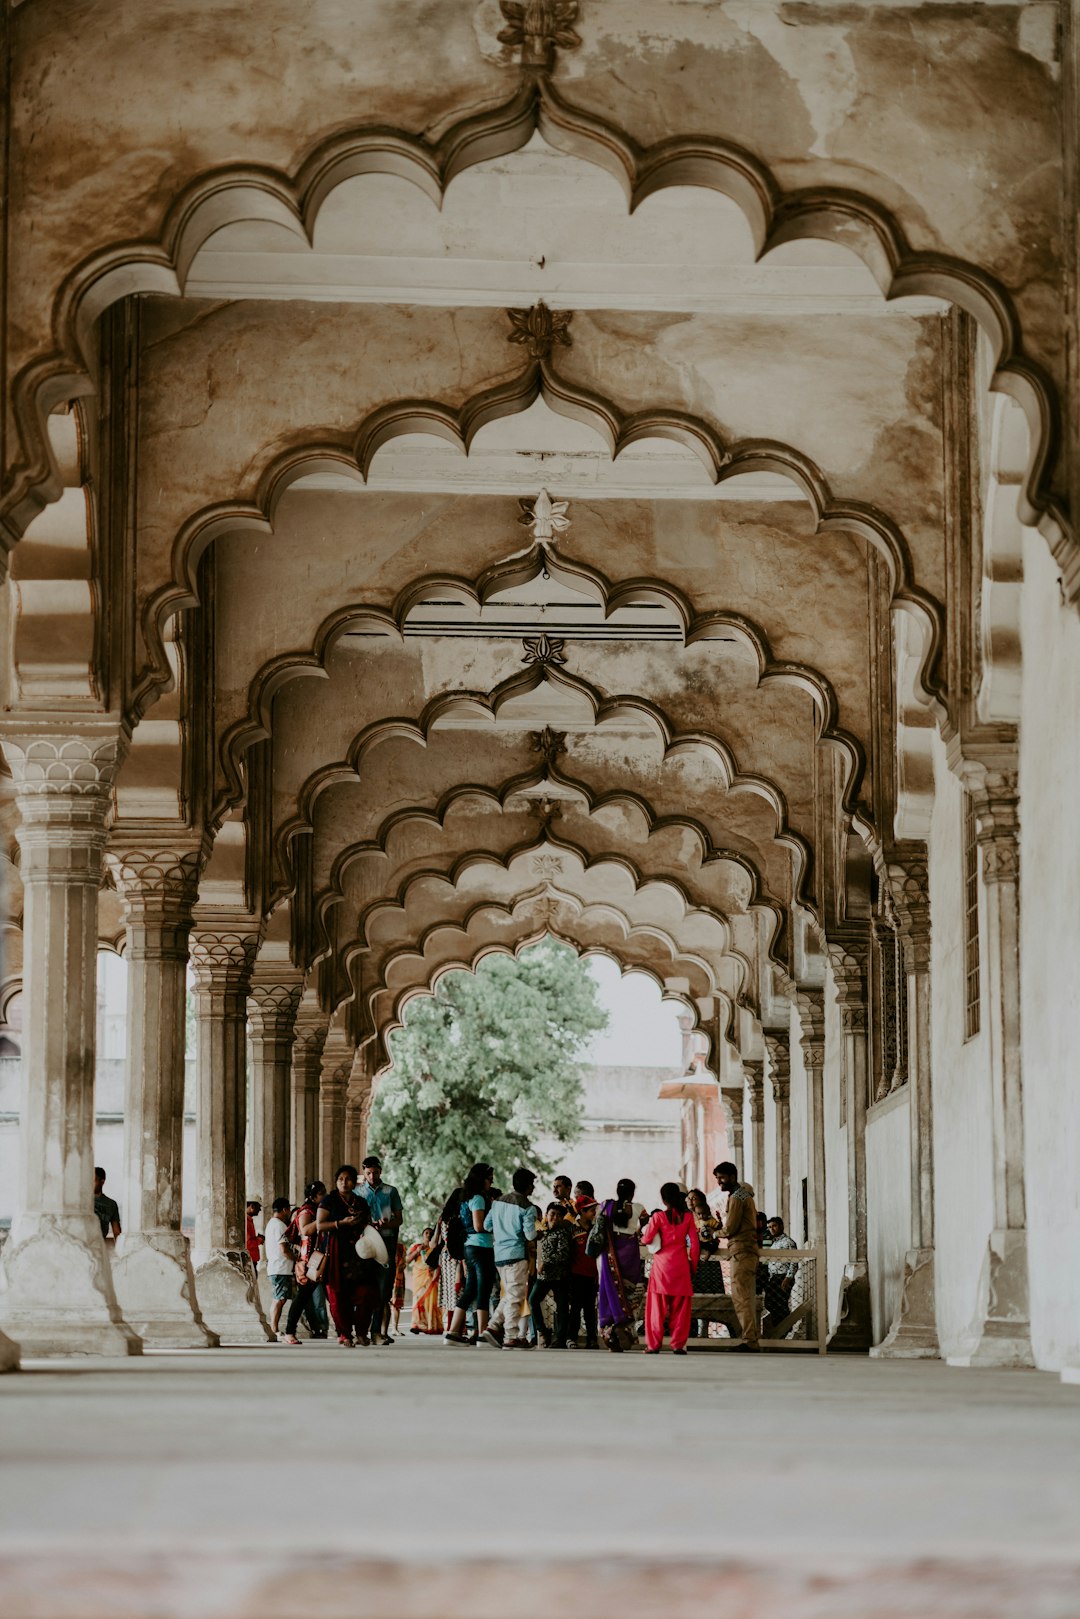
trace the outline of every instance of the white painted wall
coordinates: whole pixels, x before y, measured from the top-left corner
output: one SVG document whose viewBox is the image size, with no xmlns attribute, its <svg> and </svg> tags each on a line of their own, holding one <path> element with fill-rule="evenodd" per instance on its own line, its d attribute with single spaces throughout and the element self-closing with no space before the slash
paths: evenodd
<svg viewBox="0 0 1080 1619">
<path fill-rule="evenodd" d="M 935 801 L 928 844 L 932 929 L 932 1021 L 935 1184 L 935 1278 L 939 1336 L 943 1356 L 970 1354 L 988 1298 L 987 1253 L 993 1219 L 990 1067 L 985 999 L 979 1035 L 964 1041 L 965 968 L 964 949 L 962 788 L 947 766 L 943 742 L 934 734 Z M 981 907 L 982 961 L 985 969 L 985 905 Z"/>
<path fill-rule="evenodd" d="M 908 1091 L 906 1086 L 869 1111 L 866 1130 L 868 1255 L 874 1342 L 880 1342 L 888 1330 L 898 1309 L 905 1253 L 910 1245 L 910 1148 Z"/>
<path fill-rule="evenodd" d="M 1031 529 L 1025 533 L 1022 608 L 1023 684 L 1021 738 L 1021 935 L 1023 1076 L 1032 1335 L 1037 1365 L 1049 1368 L 1080 1365 L 1080 1180 L 1076 1161 L 1080 1132 L 1080 837 L 1077 830 L 1077 807 L 1080 802 L 1080 623 L 1074 610 L 1061 606 L 1056 568 L 1041 537 Z"/>
</svg>

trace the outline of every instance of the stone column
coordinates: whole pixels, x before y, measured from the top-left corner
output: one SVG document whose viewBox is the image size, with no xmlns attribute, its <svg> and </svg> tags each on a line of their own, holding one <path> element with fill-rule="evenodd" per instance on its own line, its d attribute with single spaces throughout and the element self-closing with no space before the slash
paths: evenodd
<svg viewBox="0 0 1080 1619">
<path fill-rule="evenodd" d="M 743 1173 L 744 1120 L 745 1091 L 740 1087 L 724 1087 L 721 1093 L 730 1110 L 732 1125 L 732 1137 L 729 1145 L 731 1158 Z M 710 1181 L 712 1166 L 710 1165 Z"/>
<path fill-rule="evenodd" d="M 353 1059 L 346 1094 L 345 1147 L 346 1158 L 359 1164 L 367 1153 L 370 1116 L 374 1095 L 370 1064 L 374 1049 L 372 1044 L 356 1047 Z"/>
<path fill-rule="evenodd" d="M 323 1052 L 319 1094 L 319 1155 L 324 1168 L 324 1178 L 329 1186 L 337 1168 L 345 1159 L 345 1107 L 347 1086 L 352 1066 L 354 1049 L 342 1029 L 331 1028 L 326 1040 Z"/>
<path fill-rule="evenodd" d="M 770 1080 L 775 1109 L 775 1173 L 777 1192 L 777 1209 L 785 1223 L 785 1229 L 790 1229 L 791 1214 L 790 1167 L 790 1051 L 789 1036 L 766 1033 L 765 1038 Z"/>
<path fill-rule="evenodd" d="M 806 1077 L 806 1114 L 808 1179 L 807 1198 L 808 1239 L 811 1246 L 819 1246 L 824 1256 L 827 1245 L 827 1203 L 824 1108 L 825 1027 L 824 996 L 821 990 L 799 989 L 794 997 L 800 1028 L 800 1040 Z M 819 1279 L 819 1292 L 823 1301 L 827 1299 L 824 1272 Z"/>
<path fill-rule="evenodd" d="M 749 1156 L 751 1161 L 755 1197 L 764 1197 L 765 1164 L 764 1141 L 764 1062 L 742 1059 L 747 1097 L 749 1104 L 751 1139 Z M 745 1164 L 740 1166 L 742 1175 L 746 1173 Z"/>
<path fill-rule="evenodd" d="M 888 870 L 902 951 L 907 994 L 908 1055 L 907 1060 L 911 1169 L 911 1245 L 907 1253 L 898 1312 L 883 1342 L 870 1351 L 877 1358 L 938 1358 L 940 1351 L 937 1332 L 934 1263 L 934 1209 L 932 1052 L 930 957 L 931 940 L 928 873 L 925 858 L 889 862 Z"/>
<path fill-rule="evenodd" d="M 4 748 L 15 782 L 24 895 L 23 1056 L 20 1120 L 21 1200 L 2 1259 L 6 1290 L 0 1297 L 3 1321 L 29 1356 L 62 1353 L 138 1354 L 142 1342 L 123 1318 L 114 1289 L 111 1267 L 93 1206 L 96 973 L 98 897 L 112 788 L 125 740 L 118 723 L 72 732 L 56 728 L 34 737 L 4 735 Z M 15 1350 L 4 1341 L 2 1357 L 10 1362 Z"/>
<path fill-rule="evenodd" d="M 314 999 L 305 995 L 300 1002 L 295 1023 L 292 1049 L 291 1094 L 292 1114 L 290 1183 L 294 1200 L 299 1201 L 307 1185 L 314 1179 L 326 1180 L 331 1171 L 321 1159 L 319 1137 L 319 1097 L 322 1057 L 329 1021 Z"/>
<path fill-rule="evenodd" d="M 829 1343 L 834 1350 L 865 1352 L 871 1347 L 873 1336 L 867 1257 L 866 1118 L 868 1099 L 868 979 L 869 939 L 867 933 L 852 933 L 827 945 L 840 1010 L 842 1033 L 842 1084 L 846 1101 L 846 1121 L 849 1213 L 849 1256 L 842 1284 L 840 1319 Z"/>
<path fill-rule="evenodd" d="M 249 1134 L 251 1188 L 268 1212 L 275 1197 L 288 1195 L 291 1154 L 292 1094 L 291 1077 L 294 1024 L 303 988 L 303 972 L 276 962 L 256 963 L 248 998 L 248 1013 L 252 1060 L 251 1111 Z"/>
<path fill-rule="evenodd" d="M 986 995 L 991 1071 L 994 1219 L 988 1250 L 989 1291 L 987 1309 L 971 1365 L 1033 1365 L 1028 1285 L 1021 1038 L 1019 840 L 1017 773 L 985 770 L 973 793 L 986 919 Z"/>
<path fill-rule="evenodd" d="M 125 1181 L 124 1230 L 113 1272 L 117 1296 L 128 1320 L 149 1346 L 178 1348 L 215 1347 L 219 1339 L 204 1323 L 198 1302 L 188 1243 L 182 1232 L 182 1169 L 185 1066 L 186 979 L 189 937 L 203 851 L 201 838 L 185 842 L 114 850 L 106 857 L 124 905 L 128 965 L 128 1045 L 125 1102 Z"/>
<path fill-rule="evenodd" d="M 197 998 L 198 1040 L 196 1121 L 197 1148 L 197 1206 L 193 1254 L 199 1298 L 207 1324 L 227 1343 L 260 1343 L 273 1340 L 258 1297 L 255 1273 L 245 1247 L 246 1001 L 260 929 L 243 916 L 213 925 L 198 922 L 191 947 Z"/>
</svg>

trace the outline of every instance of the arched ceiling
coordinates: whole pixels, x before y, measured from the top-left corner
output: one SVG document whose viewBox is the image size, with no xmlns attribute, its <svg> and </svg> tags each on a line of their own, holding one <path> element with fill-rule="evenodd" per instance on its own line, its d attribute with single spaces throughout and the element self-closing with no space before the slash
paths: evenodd
<svg viewBox="0 0 1080 1619">
<path fill-rule="evenodd" d="M 1011 689 L 1009 571 L 1019 523 L 1038 521 L 1072 579 L 1073 550 L 1057 453 L 1061 361 L 1056 128 L 1047 62 L 1005 21 L 911 6 L 879 55 L 881 17 L 800 15 L 796 30 L 777 9 L 583 3 L 574 45 L 504 37 L 493 0 L 432 0 L 405 30 L 400 5 L 370 0 L 354 18 L 268 1 L 244 19 L 244 84 L 222 75 L 237 49 L 233 8 L 207 8 L 195 30 L 180 0 L 159 0 L 153 25 L 102 29 L 33 0 L 14 15 L 7 387 L 12 409 L 2 533 L 19 548 L 9 589 L 15 648 L 4 697 L 119 714 L 134 733 L 117 785 L 114 838 L 194 832 L 217 836 L 202 891 L 270 916 L 267 960 L 287 954 L 380 1050 L 406 999 L 449 967 L 550 932 L 684 984 L 695 1006 L 762 1007 L 774 965 L 795 976 L 798 937 L 870 914 L 872 859 L 926 823 L 925 734 L 978 697 L 996 724 Z M 997 568 L 955 562 L 972 483 L 985 495 Z M 999 668 L 979 685 L 959 641 L 976 620 Z M 987 389 L 1010 395 L 1027 430 L 988 433 Z M 948 55 L 950 96 L 931 96 L 918 67 Z M 898 81 L 920 140 L 902 139 L 893 119 Z"/>
</svg>

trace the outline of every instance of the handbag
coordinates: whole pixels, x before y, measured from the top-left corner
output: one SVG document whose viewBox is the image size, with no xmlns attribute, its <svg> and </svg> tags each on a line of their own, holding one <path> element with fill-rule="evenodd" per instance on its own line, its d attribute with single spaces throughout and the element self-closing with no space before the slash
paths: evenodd
<svg viewBox="0 0 1080 1619">
<path fill-rule="evenodd" d="M 327 1255 L 326 1249 L 324 1247 L 314 1249 L 309 1256 L 306 1265 L 306 1279 L 310 1282 L 319 1282 L 322 1278 L 326 1267 Z"/>
<path fill-rule="evenodd" d="M 607 1251 L 607 1216 L 601 1209 L 597 1214 L 588 1235 L 585 1246 L 587 1257 L 598 1258 Z"/>
</svg>

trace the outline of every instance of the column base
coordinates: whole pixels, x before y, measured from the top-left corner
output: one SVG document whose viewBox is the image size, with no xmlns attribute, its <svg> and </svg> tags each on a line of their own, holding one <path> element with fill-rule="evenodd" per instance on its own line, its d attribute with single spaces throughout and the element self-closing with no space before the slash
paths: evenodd
<svg viewBox="0 0 1080 1619">
<path fill-rule="evenodd" d="M 893 1323 L 883 1342 L 869 1350 L 871 1358 L 940 1359 L 940 1348 L 937 1334 L 934 1271 L 934 1249 L 910 1249 L 906 1256 L 900 1303 Z"/>
<path fill-rule="evenodd" d="M 195 1265 L 195 1281 L 203 1320 L 223 1345 L 252 1345 L 275 1341 L 259 1299 L 256 1276 L 249 1257 L 244 1251 L 213 1249 Z"/>
<path fill-rule="evenodd" d="M 119 1303 L 128 1322 L 138 1332 L 147 1348 L 217 1348 L 220 1339 L 204 1322 L 197 1298 L 187 1241 L 178 1230 L 162 1229 L 123 1235 L 113 1270 L 113 1281 Z"/>
<path fill-rule="evenodd" d="M 0 1294 L 0 1321 L 17 1341 L 25 1357 L 83 1354 L 125 1356 L 141 1354 L 142 1341 L 122 1316 L 113 1287 L 110 1262 L 95 1218 L 44 1216 L 18 1222 L 3 1252 L 2 1269 L 5 1291 Z"/>
<path fill-rule="evenodd" d="M 0 1332 L 0 1374 L 18 1370 L 20 1365 L 21 1351 L 21 1345 Z"/>
<path fill-rule="evenodd" d="M 841 1289 L 841 1309 L 838 1324 L 826 1342 L 829 1352 L 867 1353 L 872 1345 L 872 1319 L 868 1272 L 866 1262 L 854 1262 L 845 1266 Z"/>
<path fill-rule="evenodd" d="M 949 1359 L 952 1365 L 1000 1367 L 1033 1367 L 1035 1363 L 1030 1334 L 1027 1239 L 1025 1230 L 999 1229 L 991 1232 L 988 1247 L 989 1295 L 986 1315 L 979 1330 L 979 1340 L 972 1354 Z"/>
</svg>

